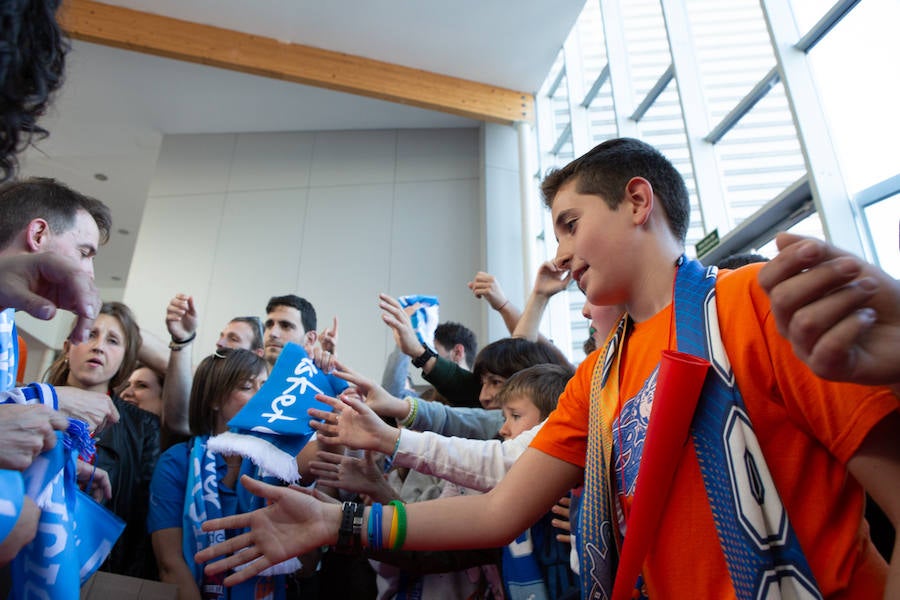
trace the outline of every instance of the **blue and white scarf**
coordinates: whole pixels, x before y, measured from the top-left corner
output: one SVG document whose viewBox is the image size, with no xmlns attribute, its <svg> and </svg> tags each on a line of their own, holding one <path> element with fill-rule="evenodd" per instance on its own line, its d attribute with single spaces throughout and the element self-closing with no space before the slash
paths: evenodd
<svg viewBox="0 0 900 600">
<path fill-rule="evenodd" d="M 334 396 L 349 386 L 345 381 L 319 370 L 300 345 L 288 343 L 284 347 L 266 383 L 228 423 L 229 431 L 210 438 L 208 444 L 211 451 L 227 455 L 239 454 L 253 461 L 264 476 L 273 476 L 284 482 L 296 483 L 300 478 L 295 458 L 315 432 L 310 426 L 307 410 L 313 407 L 331 411 L 330 406 L 316 400 L 315 394 Z"/>
<path fill-rule="evenodd" d="M 578 588 L 577 580 L 569 565 L 570 546 L 556 540 L 556 530 L 552 525 L 553 513 L 547 513 L 534 525 L 525 531 L 512 542 L 503 548 L 502 557 L 502 572 L 505 589 L 510 600 L 559 600 L 570 597 Z"/>
<path fill-rule="evenodd" d="M 12 496 L 4 496 L 0 505 L 1 523 L 14 525 L 21 510 L 23 497 L 17 493 L 21 490 L 42 510 L 36 537 L 20 551 L 11 564 L 13 587 L 11 598 L 18 599 L 34 598 L 60 600 L 71 598 L 72 592 L 88 579 L 105 560 L 124 528 L 124 523 L 115 515 L 78 490 L 76 482 L 76 459 L 79 454 L 89 457 L 94 455 L 94 447 L 85 423 L 71 418 L 67 432 L 57 432 L 57 443 L 54 448 L 41 454 L 24 473 L 13 472 L 4 475 Z M 53 386 L 36 383 L 20 388 L 15 387 L 18 364 L 18 342 L 13 309 L 0 310 L 0 387 L 4 402 L 22 404 L 45 404 L 57 410 L 58 400 Z"/>
<path fill-rule="evenodd" d="M 16 383 L 18 360 L 18 337 L 14 317 L 15 313 L 14 309 L 8 308 L 0 311 L 0 391 L 6 391 L 15 387 Z"/>
<path fill-rule="evenodd" d="M 411 324 L 419 340 L 422 344 L 433 348 L 434 344 L 434 336 L 439 320 L 439 301 L 436 296 L 418 295 L 408 295 L 397 297 L 399 304 L 404 308 L 418 304 L 418 308 L 410 316 Z"/>
<path fill-rule="evenodd" d="M 182 523 L 183 556 L 194 577 L 204 599 L 260 600 L 283 600 L 285 596 L 285 574 L 294 572 L 301 567 L 300 560 L 293 558 L 273 566 L 251 579 L 230 589 L 224 587 L 225 574 L 209 577 L 203 571 L 203 565 L 196 564 L 193 558 L 195 553 L 211 545 L 225 541 L 226 532 L 222 530 L 203 532 L 201 526 L 204 521 L 225 516 L 220 498 L 216 454 L 208 448 L 209 436 L 196 436 L 188 443 L 190 450 Z M 263 508 L 265 501 L 251 494 L 237 480 L 235 492 L 237 497 L 236 515 Z M 242 460 L 240 475 L 258 476 L 258 471 L 249 460 Z"/>
<path fill-rule="evenodd" d="M 42 511 L 36 537 L 18 553 L 12 564 L 13 591 L 11 597 L 16 600 L 33 598 L 47 600 L 64 600 L 72 597 L 72 590 L 77 590 L 105 560 L 126 525 L 115 515 L 78 490 L 76 482 L 76 458 L 79 453 L 89 456 L 93 454 L 93 443 L 87 435 L 87 426 L 80 421 L 70 420 L 71 424 L 67 432 L 57 432 L 57 446 L 37 457 L 24 475 L 25 492 Z"/>
<path fill-rule="evenodd" d="M 691 431 L 720 543 L 738 600 L 821 597 L 812 573 L 799 545 L 761 452 L 720 336 L 715 294 L 716 270 L 681 257 L 675 282 L 674 307 L 678 350 L 708 360 L 711 364 L 691 426 Z M 626 315 L 608 342 L 593 378 L 585 479 L 585 496 L 582 511 L 580 560 L 582 572 L 582 597 L 590 599 L 611 598 L 618 553 L 617 529 L 612 524 L 615 492 L 611 476 L 611 419 L 614 406 L 602 397 L 617 396 L 620 351 L 625 338 Z"/>
</svg>

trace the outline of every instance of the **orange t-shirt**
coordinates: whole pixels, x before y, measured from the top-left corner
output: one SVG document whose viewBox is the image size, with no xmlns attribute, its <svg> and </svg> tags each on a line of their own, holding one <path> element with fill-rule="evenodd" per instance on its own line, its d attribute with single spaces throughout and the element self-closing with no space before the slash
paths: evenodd
<svg viewBox="0 0 900 600">
<path fill-rule="evenodd" d="M 887 389 L 829 382 L 816 377 L 793 353 L 789 343 L 777 333 L 768 298 L 757 283 L 758 264 L 737 270 L 721 272 L 716 287 L 721 336 L 763 454 L 797 536 L 824 598 L 865 598 L 882 596 L 888 568 L 870 543 L 863 520 L 864 493 L 859 484 L 849 476 L 845 466 L 874 425 L 900 407 L 900 401 Z M 679 462 L 654 541 L 645 560 L 644 577 L 651 599 L 735 598 L 693 445 L 689 443 Z M 674 324 L 671 305 L 652 318 L 633 327 L 623 351 L 620 380 L 620 399 L 625 427 L 618 428 L 619 414 L 614 415 L 613 438 L 617 485 L 632 493 L 653 391 L 641 389 L 658 364 L 661 351 L 667 348 Z M 602 351 L 591 354 L 579 368 L 531 446 L 555 457 L 583 467 L 585 463 L 592 372 Z"/>
</svg>

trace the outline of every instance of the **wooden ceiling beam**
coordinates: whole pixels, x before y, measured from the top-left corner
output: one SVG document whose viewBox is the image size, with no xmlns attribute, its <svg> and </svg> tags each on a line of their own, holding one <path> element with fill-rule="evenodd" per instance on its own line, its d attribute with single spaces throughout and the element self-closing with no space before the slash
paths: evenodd
<svg viewBox="0 0 900 600">
<path fill-rule="evenodd" d="M 74 39 L 201 64 L 414 106 L 480 120 L 509 124 L 534 119 L 533 98 L 531 94 L 365 58 L 186 21 L 87 0 L 66 0 L 59 16 L 63 27 Z"/>
</svg>

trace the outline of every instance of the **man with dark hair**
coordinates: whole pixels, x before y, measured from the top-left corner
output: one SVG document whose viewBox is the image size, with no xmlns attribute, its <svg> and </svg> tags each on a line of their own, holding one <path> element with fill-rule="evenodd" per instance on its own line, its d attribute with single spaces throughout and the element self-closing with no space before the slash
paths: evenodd
<svg viewBox="0 0 900 600">
<path fill-rule="evenodd" d="M 97 227 L 100 245 L 108 242 L 112 219 L 109 208 L 100 201 L 73 190 L 64 184 L 49 178 L 35 177 L 12 183 L 0 188 L 0 202 L 3 206 L 3 220 L 0 224 L 0 249 L 9 245 L 15 236 L 22 235 L 27 226 L 39 227 L 38 234 L 46 229 L 48 234 L 58 236 L 67 232 L 80 225 L 79 220 L 90 220 Z M 95 244 L 93 247 L 79 247 L 79 255 L 72 258 L 88 258 L 92 261 L 97 249 Z M 37 218 L 42 223 L 33 223 Z"/>
<path fill-rule="evenodd" d="M 445 322 L 439 324 L 435 330 L 434 343 L 437 354 L 456 363 L 467 370 L 471 370 L 477 350 L 477 340 L 475 334 L 470 329 L 459 323 L 453 322 Z"/>
<path fill-rule="evenodd" d="M 290 342 L 303 346 L 308 351 L 316 343 L 318 336 L 316 329 L 317 323 L 315 308 L 305 299 L 292 294 L 280 296 L 273 296 L 266 305 L 266 319 L 264 323 L 264 357 L 272 366 L 276 362 L 284 345 Z"/>
<path fill-rule="evenodd" d="M 93 260 L 98 247 L 107 236 L 111 222 L 109 209 L 101 202 L 78 193 L 50 179 L 31 179 L 0 188 L 0 261 L 5 265 L 15 264 L 46 254 L 55 262 L 41 261 L 45 265 L 60 264 L 61 281 L 66 287 L 53 290 L 38 282 L 36 290 L 46 297 L 60 298 L 72 283 L 93 284 Z M 55 389 L 58 399 L 25 395 L 23 401 L 57 404 L 66 412 L 90 422 L 92 427 L 100 429 L 110 420 L 117 421 L 117 414 L 106 394 L 94 394 L 66 386 Z M 14 306 L 0 306 L 0 330 L 4 334 L 0 343 L 0 356 L 7 357 L 0 366 L 3 379 L 0 383 L 0 394 L 15 386 L 15 339 Z M 99 307 L 99 303 L 86 306 L 74 329 L 73 339 L 83 339 Z M 0 269 L 4 281 L 8 281 L 9 270 Z"/>
<path fill-rule="evenodd" d="M 93 283 L 93 259 L 101 242 L 107 237 L 111 221 L 109 209 L 99 201 L 82 195 L 50 179 L 32 179 L 0 189 L 0 328 L 0 419 L 0 436 L 7 449 L 0 461 L 0 476 L 5 481 L 22 482 L 17 471 L 26 469 L 37 455 L 52 448 L 56 442 L 55 430 L 64 430 L 69 423 L 63 415 L 70 415 L 89 422 L 91 430 L 98 433 L 106 424 L 118 421 L 118 414 L 108 395 L 65 386 L 38 384 L 16 389 L 18 346 L 14 312 L 16 308 L 27 308 L 38 317 L 50 319 L 58 306 L 78 309 L 79 319 L 72 337 L 73 341 L 83 340 L 100 305 Z M 16 509 L 6 514 L 17 527 L 20 515 L 36 527 L 39 513 L 30 500 L 4 486 L 2 499 Z M 0 542 L 0 561 L 9 561 L 30 537 L 6 536 Z M 21 491 L 21 484 L 11 483 Z"/>
</svg>

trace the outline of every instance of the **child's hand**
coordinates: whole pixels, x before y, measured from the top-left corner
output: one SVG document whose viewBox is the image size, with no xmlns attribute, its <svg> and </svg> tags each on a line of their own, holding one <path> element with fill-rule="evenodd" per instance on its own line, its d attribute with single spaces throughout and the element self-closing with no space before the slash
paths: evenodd
<svg viewBox="0 0 900 600">
<path fill-rule="evenodd" d="M 557 541 L 564 543 L 571 544 L 571 534 L 570 513 L 569 509 L 570 503 L 570 497 L 568 495 L 561 497 L 556 505 L 552 507 L 551 511 L 560 518 L 552 519 L 551 524 L 555 527 L 563 532 L 556 535 Z"/>
</svg>

